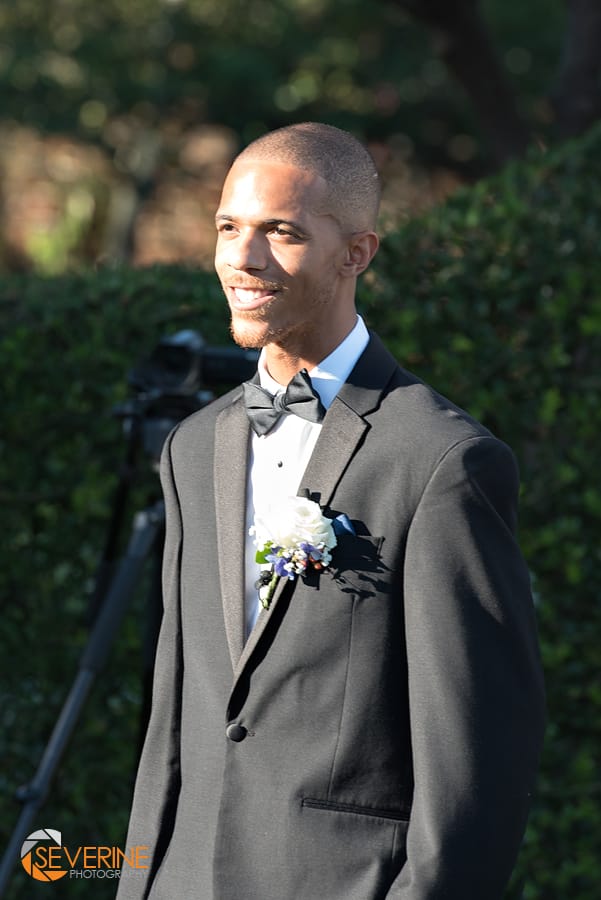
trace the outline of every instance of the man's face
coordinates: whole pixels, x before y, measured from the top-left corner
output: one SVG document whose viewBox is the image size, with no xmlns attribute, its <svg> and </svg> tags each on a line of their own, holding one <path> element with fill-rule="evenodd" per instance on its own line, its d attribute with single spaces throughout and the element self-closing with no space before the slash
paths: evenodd
<svg viewBox="0 0 601 900">
<path fill-rule="evenodd" d="M 274 342 L 284 350 L 303 356 L 303 350 L 333 323 L 339 305 L 343 279 L 339 272 L 346 255 L 346 243 L 335 218 L 325 213 L 326 183 L 321 177 L 287 164 L 242 160 L 233 166 L 226 180 L 216 218 L 218 233 L 215 266 L 230 307 L 233 337 L 240 346 L 258 348 Z"/>
</svg>

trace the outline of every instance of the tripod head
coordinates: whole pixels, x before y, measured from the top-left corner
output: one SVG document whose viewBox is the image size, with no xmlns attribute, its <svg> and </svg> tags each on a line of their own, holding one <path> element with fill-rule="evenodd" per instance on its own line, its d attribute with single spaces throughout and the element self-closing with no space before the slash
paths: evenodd
<svg viewBox="0 0 601 900">
<path fill-rule="evenodd" d="M 252 377 L 256 368 L 258 356 L 256 351 L 232 347 L 209 347 L 197 331 L 183 330 L 173 335 L 162 338 L 149 356 L 141 360 L 128 374 L 128 383 L 137 396 L 115 408 L 115 414 L 124 420 L 126 434 L 139 433 L 144 450 L 157 465 L 164 442 L 171 429 L 181 420 L 211 402 L 216 397 L 210 387 L 221 385 L 234 385 Z"/>
</svg>

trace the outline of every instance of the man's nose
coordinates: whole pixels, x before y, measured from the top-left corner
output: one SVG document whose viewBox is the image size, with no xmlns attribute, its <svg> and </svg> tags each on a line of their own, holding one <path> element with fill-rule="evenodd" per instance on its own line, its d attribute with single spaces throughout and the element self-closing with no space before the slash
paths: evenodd
<svg viewBox="0 0 601 900">
<path fill-rule="evenodd" d="M 236 240 L 229 243 L 228 247 L 227 260 L 231 267 L 241 271 L 257 270 L 262 271 L 267 267 L 267 252 L 265 236 L 254 230 L 241 231 Z"/>
</svg>

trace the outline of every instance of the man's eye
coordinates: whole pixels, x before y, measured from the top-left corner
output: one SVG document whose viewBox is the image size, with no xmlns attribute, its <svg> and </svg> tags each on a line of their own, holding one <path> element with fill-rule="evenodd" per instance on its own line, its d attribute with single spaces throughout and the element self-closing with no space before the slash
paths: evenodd
<svg viewBox="0 0 601 900">
<path fill-rule="evenodd" d="M 279 236 L 283 236 L 298 239 L 299 236 L 294 232 L 288 228 L 284 226 L 274 226 L 271 232 Z"/>
</svg>

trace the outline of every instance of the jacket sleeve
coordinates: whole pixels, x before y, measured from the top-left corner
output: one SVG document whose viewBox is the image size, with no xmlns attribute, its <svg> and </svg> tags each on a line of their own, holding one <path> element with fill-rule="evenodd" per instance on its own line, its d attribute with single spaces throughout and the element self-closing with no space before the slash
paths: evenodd
<svg viewBox="0 0 601 900">
<path fill-rule="evenodd" d="M 183 671 L 179 581 L 180 575 L 181 519 L 171 462 L 171 450 L 172 432 L 163 449 L 160 472 L 165 502 L 166 532 L 163 560 L 163 594 L 164 612 L 157 646 L 151 714 L 137 776 L 125 850 L 138 846 L 147 848 L 148 870 L 130 869 L 125 863 L 122 869 L 117 900 L 142 900 L 147 897 L 171 837 L 180 789 L 180 731 L 182 679 Z"/>
<path fill-rule="evenodd" d="M 516 859 L 526 823 L 544 730 L 544 694 L 529 576 L 515 540 L 518 481 L 517 470 L 511 450 L 492 437 L 474 437 L 458 443 L 445 454 L 428 481 L 411 524 L 407 542 L 404 580 L 411 733 L 414 775 L 414 795 L 407 836 L 407 859 L 389 891 L 388 900 L 501 900 Z"/>
</svg>

